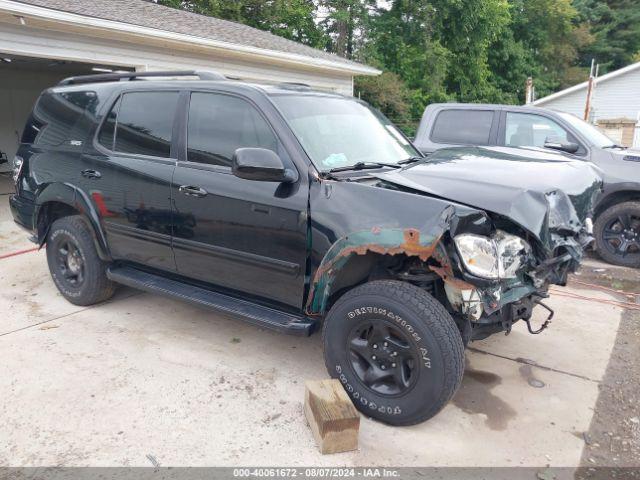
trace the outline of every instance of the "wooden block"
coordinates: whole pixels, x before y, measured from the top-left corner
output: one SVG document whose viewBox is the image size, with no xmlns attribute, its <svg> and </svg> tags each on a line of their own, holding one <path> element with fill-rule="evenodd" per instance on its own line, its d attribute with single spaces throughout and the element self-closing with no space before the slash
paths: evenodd
<svg viewBox="0 0 640 480">
<path fill-rule="evenodd" d="M 359 414 L 339 381 L 335 379 L 328 380 L 310 381 L 305 382 L 305 395 L 304 412 L 321 454 L 326 454 L 356 450 L 358 445 L 358 435 L 360 420 Z"/>
</svg>

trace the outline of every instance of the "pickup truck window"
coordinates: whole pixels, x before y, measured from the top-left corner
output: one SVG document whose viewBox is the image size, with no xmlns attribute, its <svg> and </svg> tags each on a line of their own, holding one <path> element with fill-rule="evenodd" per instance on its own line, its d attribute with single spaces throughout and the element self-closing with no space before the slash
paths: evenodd
<svg viewBox="0 0 640 480">
<path fill-rule="evenodd" d="M 431 141 L 443 144 L 478 145 L 488 145 L 493 117 L 493 111 L 483 110 L 453 109 L 441 111 L 436 117 L 434 126 L 431 133 Z"/>
<path fill-rule="evenodd" d="M 126 93 L 122 97 L 117 115 L 115 138 L 113 151 L 127 153 L 169 158 L 174 117 L 178 99 L 178 92 L 136 92 Z M 112 117 L 108 117 L 103 127 L 106 131 L 99 134 L 99 138 L 108 137 L 108 131 Z"/>
<path fill-rule="evenodd" d="M 420 155 L 389 120 L 356 100 L 347 98 L 327 96 L 293 95 L 273 95 L 272 100 L 280 110 L 299 141 L 317 168 L 323 171 L 338 167 L 350 166 L 360 162 L 396 163 L 407 158 Z"/>
<path fill-rule="evenodd" d="M 277 152 L 277 138 L 266 121 L 252 105 L 244 100 L 233 96 L 221 94 L 194 92 L 191 96 L 188 123 L 187 156 L 188 161 L 221 166 L 231 168 L 231 159 L 236 149 L 248 147 L 263 148 Z"/>
<path fill-rule="evenodd" d="M 506 113 L 505 135 L 505 145 L 517 147 L 544 147 L 547 138 L 554 137 L 563 142 L 575 141 L 568 132 L 554 121 L 540 115 L 508 112 Z"/>
</svg>

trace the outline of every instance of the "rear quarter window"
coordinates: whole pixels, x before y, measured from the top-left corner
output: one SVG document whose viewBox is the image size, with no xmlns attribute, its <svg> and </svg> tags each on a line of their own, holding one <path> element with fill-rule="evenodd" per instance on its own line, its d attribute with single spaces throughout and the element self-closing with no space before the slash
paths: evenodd
<svg viewBox="0 0 640 480">
<path fill-rule="evenodd" d="M 95 122 L 96 108 L 98 104 L 98 97 L 95 91 L 73 91 L 69 92 L 46 92 L 40 96 L 28 120 L 22 135 L 21 142 L 46 147 L 67 146 L 71 148 L 81 148 L 87 139 Z"/>
<path fill-rule="evenodd" d="M 479 145 L 487 145 L 489 141 L 493 117 L 493 111 L 487 110 L 474 110 L 453 109 L 440 111 L 437 115 L 430 137 L 432 142 L 446 144 Z"/>
</svg>

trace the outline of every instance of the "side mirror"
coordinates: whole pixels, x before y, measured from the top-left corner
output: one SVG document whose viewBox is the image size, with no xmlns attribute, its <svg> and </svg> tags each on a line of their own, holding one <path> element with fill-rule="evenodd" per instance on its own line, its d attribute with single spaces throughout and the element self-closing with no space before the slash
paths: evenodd
<svg viewBox="0 0 640 480">
<path fill-rule="evenodd" d="M 295 172 L 286 168 L 278 155 L 274 152 L 270 150 L 261 148 L 240 148 L 235 151 L 232 160 L 232 171 L 235 176 L 248 180 L 292 183 L 298 178 Z"/>
<path fill-rule="evenodd" d="M 552 136 L 554 137 L 547 137 L 545 140 L 544 147 L 547 148 L 563 151 L 571 154 L 576 153 L 579 149 L 579 145 L 575 143 L 569 142 L 565 142 L 559 137 Z"/>
</svg>

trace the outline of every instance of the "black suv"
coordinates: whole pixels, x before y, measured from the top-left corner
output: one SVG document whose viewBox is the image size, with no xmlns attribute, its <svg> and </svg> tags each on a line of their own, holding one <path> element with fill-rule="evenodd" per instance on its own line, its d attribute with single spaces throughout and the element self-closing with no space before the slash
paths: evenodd
<svg viewBox="0 0 640 480">
<path fill-rule="evenodd" d="M 181 299 L 281 331 L 307 335 L 322 323 L 325 359 L 330 375 L 340 380 L 358 408 L 369 416 L 400 426 L 430 419 L 447 403 L 461 383 L 466 342 L 509 329 L 519 319 L 526 321 L 532 334 L 540 331 L 530 324 L 532 309 L 545 298 L 549 283 L 563 284 L 579 263 L 584 246 L 592 239 L 586 227 L 593 197 L 600 190 L 601 178 L 590 164 L 538 153 L 477 148 L 443 150 L 426 160 L 388 120 L 356 99 L 292 84 L 261 86 L 228 80 L 214 73 L 168 72 L 116 74 L 70 78 L 41 94 L 28 121 L 14 165 L 16 192 L 10 199 L 14 220 L 31 231 L 39 245 L 45 244 L 51 277 L 64 297 L 80 306 L 108 300 L 118 283 Z M 197 75 L 201 80 L 149 78 Z M 513 162 L 513 168 L 503 169 L 505 159 Z"/>
<path fill-rule="evenodd" d="M 464 145 L 483 146 L 499 146 L 547 149 L 562 151 L 578 160 L 591 162 L 601 169 L 604 182 L 603 192 L 597 197 L 594 209 L 594 233 L 596 250 L 603 259 L 611 263 L 631 267 L 640 267 L 640 170 L 638 166 L 640 151 L 632 151 L 617 144 L 593 126 L 571 114 L 535 106 L 524 106 L 489 104 L 431 104 L 425 110 L 414 143 L 426 155 L 440 149 Z"/>
</svg>

